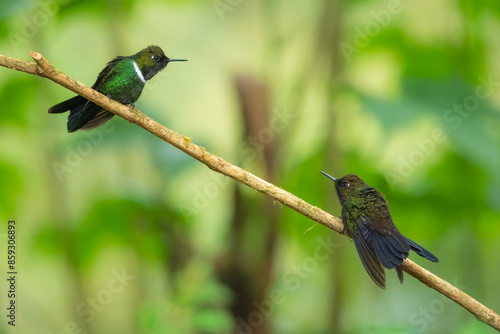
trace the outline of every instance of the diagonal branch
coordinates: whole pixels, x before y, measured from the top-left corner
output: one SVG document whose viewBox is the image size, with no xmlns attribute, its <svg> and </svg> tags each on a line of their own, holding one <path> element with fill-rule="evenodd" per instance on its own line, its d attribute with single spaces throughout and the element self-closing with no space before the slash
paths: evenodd
<svg viewBox="0 0 500 334">
<path fill-rule="evenodd" d="M 181 135 L 169 129 L 145 115 L 138 110 L 123 105 L 80 83 L 58 70 L 37 52 L 30 53 L 36 64 L 0 55 L 0 62 L 1 66 L 47 78 L 78 94 L 121 117 L 137 125 L 203 163 L 208 167 L 270 197 L 309 218 L 341 234 L 343 227 L 341 220 L 320 209 L 308 203 L 296 196 L 238 167 L 215 155 L 208 152 L 202 147 L 191 142 L 191 138 Z M 410 260 L 406 259 L 402 266 L 405 271 L 419 280 L 452 300 L 473 314 L 480 320 L 499 331 L 500 331 L 500 316 L 456 287 L 416 264 Z"/>
</svg>

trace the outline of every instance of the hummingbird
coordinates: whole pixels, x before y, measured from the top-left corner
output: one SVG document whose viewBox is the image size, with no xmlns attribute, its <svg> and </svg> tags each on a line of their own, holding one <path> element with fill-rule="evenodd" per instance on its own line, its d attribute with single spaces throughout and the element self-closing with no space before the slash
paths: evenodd
<svg viewBox="0 0 500 334">
<path fill-rule="evenodd" d="M 433 262 L 440 262 L 434 255 L 413 241 L 401 234 L 394 224 L 389 210 L 388 203 L 383 194 L 367 184 L 357 175 L 349 174 L 339 179 L 331 176 L 324 172 L 320 172 L 334 181 L 336 190 L 341 206 L 341 219 L 344 226 L 343 233 L 352 238 L 364 268 L 372 279 L 380 288 L 385 289 L 385 272 L 383 267 L 390 269 L 395 268 L 400 282 L 403 283 L 403 271 L 401 267 L 403 260 L 407 258 L 410 250 Z"/>
<path fill-rule="evenodd" d="M 153 78 L 156 74 L 167 66 L 169 62 L 180 61 L 187 61 L 184 59 L 174 59 L 168 58 L 160 47 L 151 45 L 131 56 L 119 56 L 108 62 L 106 66 L 99 74 L 92 88 L 112 99 L 123 104 L 133 106 L 141 94 L 147 80 Z M 110 112 L 79 95 L 55 105 L 48 110 L 49 113 L 63 113 L 69 110 L 70 112 L 68 119 L 67 128 L 69 133 L 79 130 L 89 130 L 98 127 L 114 116 L 114 114 Z"/>
</svg>

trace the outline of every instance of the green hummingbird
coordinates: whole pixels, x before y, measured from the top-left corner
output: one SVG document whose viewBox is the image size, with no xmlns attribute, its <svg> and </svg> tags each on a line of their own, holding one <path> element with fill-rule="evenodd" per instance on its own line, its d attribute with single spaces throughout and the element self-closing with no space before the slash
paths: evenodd
<svg viewBox="0 0 500 334">
<path fill-rule="evenodd" d="M 335 182 L 335 187 L 341 206 L 341 218 L 344 225 L 343 233 L 352 238 L 364 268 L 376 284 L 385 290 L 385 272 L 383 267 L 390 269 L 395 268 L 400 282 L 403 283 L 403 271 L 401 267 L 403 260 L 407 258 L 410 250 L 427 259 L 434 262 L 440 262 L 434 255 L 402 234 L 394 224 L 390 213 L 387 201 L 382 193 L 367 184 L 356 175 L 350 174 L 338 179 L 331 176 L 324 172 L 320 172 Z"/>
<path fill-rule="evenodd" d="M 119 56 L 110 61 L 106 66 L 99 74 L 92 88 L 114 100 L 126 105 L 133 105 L 137 100 L 141 94 L 147 80 L 151 79 L 160 71 L 166 67 L 169 62 L 178 61 L 187 61 L 184 59 L 171 59 L 166 56 L 161 48 L 155 45 L 151 45 L 131 56 Z M 68 119 L 67 127 L 69 133 L 79 130 L 89 130 L 101 125 L 115 115 L 92 102 L 79 95 L 55 105 L 48 110 L 49 113 L 63 113 L 69 110 L 70 112 Z"/>
</svg>

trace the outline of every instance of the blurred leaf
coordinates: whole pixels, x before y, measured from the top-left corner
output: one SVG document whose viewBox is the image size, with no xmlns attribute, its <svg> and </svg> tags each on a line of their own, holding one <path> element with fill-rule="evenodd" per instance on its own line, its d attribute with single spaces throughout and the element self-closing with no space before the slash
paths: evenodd
<svg viewBox="0 0 500 334">
<path fill-rule="evenodd" d="M 42 250 L 50 254 L 58 254 L 64 250 L 62 241 L 64 237 L 63 233 L 59 230 L 55 228 L 51 227 L 46 226 L 41 228 L 36 237 L 35 242 L 33 245 L 34 249 L 38 250 Z"/>
<path fill-rule="evenodd" d="M 197 331 L 204 333 L 222 333 L 229 332 L 233 325 L 233 320 L 229 314 L 226 311 L 214 309 L 206 309 L 196 312 L 193 316 L 193 325 Z"/>
<path fill-rule="evenodd" d="M 16 211 L 16 205 L 19 201 L 19 197 L 23 190 L 23 180 L 18 167 L 16 167 L 0 160 L 0 210 L 5 220 L 6 219 L 16 219 L 15 215 Z"/>
<path fill-rule="evenodd" d="M 32 105 L 32 100 L 34 99 L 37 85 L 36 80 L 33 80 L 33 78 L 23 75 L 19 76 L 15 76 L 4 84 L 0 89 L 0 101 L 2 101 L 2 111 L 0 114 L 0 123 L 15 124 L 13 125 L 25 127 L 27 124 L 27 118 L 30 113 L 28 111 L 28 107 Z"/>
<path fill-rule="evenodd" d="M 97 202 L 83 222 L 75 236 L 76 240 L 77 251 L 82 264 L 90 264 L 101 249 L 105 248 L 111 244 L 131 245 L 141 257 L 155 257 L 162 256 L 164 252 L 160 251 L 165 248 L 157 222 L 154 218 L 154 208 L 150 208 L 145 206 L 141 203 L 128 200 L 114 199 Z M 164 216 L 163 219 L 168 220 L 169 216 Z"/>
</svg>

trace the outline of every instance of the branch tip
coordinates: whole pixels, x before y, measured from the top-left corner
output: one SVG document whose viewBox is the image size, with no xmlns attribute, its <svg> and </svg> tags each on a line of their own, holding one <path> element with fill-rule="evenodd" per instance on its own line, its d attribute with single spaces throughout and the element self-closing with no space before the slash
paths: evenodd
<svg viewBox="0 0 500 334">
<path fill-rule="evenodd" d="M 36 61 L 37 60 L 41 60 L 39 59 L 43 58 L 41 54 L 37 52 L 33 51 L 30 51 L 30 54 L 32 58 Z"/>
</svg>

